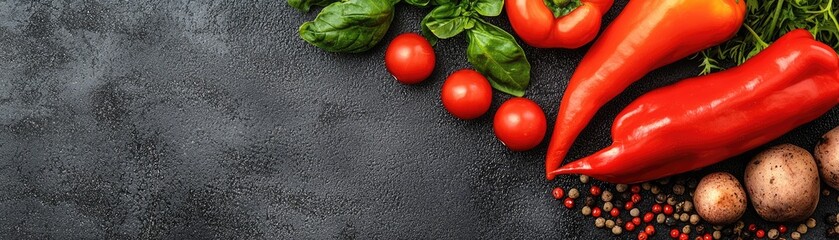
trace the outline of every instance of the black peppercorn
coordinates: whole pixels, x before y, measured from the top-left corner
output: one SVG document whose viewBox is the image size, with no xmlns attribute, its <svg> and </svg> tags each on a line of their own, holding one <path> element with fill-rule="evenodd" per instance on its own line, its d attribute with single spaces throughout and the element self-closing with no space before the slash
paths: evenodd
<svg viewBox="0 0 839 240">
<path fill-rule="evenodd" d="M 631 199 L 631 193 L 629 192 L 622 192 L 620 196 L 620 200 L 627 201 Z"/>
<path fill-rule="evenodd" d="M 590 196 L 586 196 L 585 200 L 584 201 L 584 205 L 589 207 L 593 207 L 595 204 L 595 200 Z"/>
<path fill-rule="evenodd" d="M 616 227 L 617 226 L 623 226 L 624 224 L 624 220 L 619 218 L 615 220 Z"/>
<path fill-rule="evenodd" d="M 833 227 L 827 229 L 827 233 L 826 234 L 828 238 L 834 238 L 838 236 L 839 236 L 839 232 L 838 234 Z"/>
<path fill-rule="evenodd" d="M 672 217 L 668 217 L 667 219 L 666 217 L 665 223 L 666 225 L 671 227 L 675 225 L 676 225 L 677 221 Z"/>
<path fill-rule="evenodd" d="M 655 201 L 658 203 L 663 203 L 667 201 L 667 195 L 663 193 L 660 193 L 656 195 L 656 197 Z"/>
<path fill-rule="evenodd" d="M 730 236 L 734 235 L 734 233 L 732 229 L 733 228 L 725 228 L 722 230 L 722 234 L 725 236 Z"/>
<path fill-rule="evenodd" d="M 837 224 L 837 218 L 835 214 L 828 214 L 825 218 L 826 222 L 833 225 Z"/>
<path fill-rule="evenodd" d="M 751 233 L 748 231 L 742 231 L 740 235 L 742 237 L 745 239 L 747 239 L 751 238 Z"/>
<path fill-rule="evenodd" d="M 616 207 L 623 208 L 624 206 L 624 201 L 620 200 L 621 199 L 617 199 L 612 202 L 614 202 L 614 206 Z"/>
<path fill-rule="evenodd" d="M 702 235 L 705 233 L 705 226 L 703 225 L 699 225 L 695 227 L 695 230 L 697 234 Z"/>
</svg>

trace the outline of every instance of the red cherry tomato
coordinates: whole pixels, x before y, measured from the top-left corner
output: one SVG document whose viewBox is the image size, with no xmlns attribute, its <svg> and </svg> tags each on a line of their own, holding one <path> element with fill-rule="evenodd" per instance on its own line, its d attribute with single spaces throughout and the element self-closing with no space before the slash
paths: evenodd
<svg viewBox="0 0 839 240">
<path fill-rule="evenodd" d="M 510 149 L 514 151 L 524 151 L 532 149 L 541 143 L 545 135 L 547 125 L 544 113 L 537 103 L 525 98 L 512 98 L 503 103 L 497 111 L 495 115 L 493 125 L 496 137 Z M 592 188 L 592 194 L 599 194 L 601 190 Z"/>
<path fill-rule="evenodd" d="M 405 33 L 398 36 L 391 42 L 386 51 L 385 56 L 385 64 L 388 71 L 400 82 L 404 84 L 416 84 L 421 82 L 430 76 L 435 66 L 435 54 L 433 49 L 429 42 L 423 37 L 415 33 Z"/>
<path fill-rule="evenodd" d="M 486 113 L 490 107 L 492 99 L 492 89 L 487 79 L 479 73 L 473 70 L 467 69 L 463 69 L 453 73 L 447 78 L 442 87 L 442 102 L 445 108 L 453 115 L 458 118 L 465 120 L 475 119 Z"/>
</svg>

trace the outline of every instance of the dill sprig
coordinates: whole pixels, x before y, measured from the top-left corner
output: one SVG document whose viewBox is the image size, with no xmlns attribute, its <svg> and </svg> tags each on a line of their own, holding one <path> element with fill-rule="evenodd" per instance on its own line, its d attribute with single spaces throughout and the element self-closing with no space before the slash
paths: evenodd
<svg viewBox="0 0 839 240">
<path fill-rule="evenodd" d="M 697 55 L 703 59 L 701 64 L 702 70 L 701 74 L 706 74 L 716 70 L 722 70 L 721 62 L 732 62 L 738 65 L 765 49 L 773 41 L 789 31 L 801 28 L 809 30 L 817 39 L 831 46 L 836 50 L 839 49 L 839 22 L 836 17 L 839 13 L 839 7 L 830 0 L 746 0 L 748 11 L 743 26 L 738 34 L 732 39 L 720 45 L 706 50 Z"/>
</svg>

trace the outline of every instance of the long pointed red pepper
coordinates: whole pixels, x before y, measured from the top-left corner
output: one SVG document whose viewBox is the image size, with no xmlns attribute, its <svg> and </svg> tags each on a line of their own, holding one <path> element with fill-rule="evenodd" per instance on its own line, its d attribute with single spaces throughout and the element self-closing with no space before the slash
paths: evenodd
<svg viewBox="0 0 839 240">
<path fill-rule="evenodd" d="M 529 45 L 541 48 L 578 48 L 592 41 L 600 30 L 602 17 L 613 4 L 614 0 L 580 0 L 581 5 L 566 15 L 556 17 L 550 8 L 546 5 L 545 0 L 507 0 L 505 4 L 508 17 L 514 30 L 521 39 Z"/>
<path fill-rule="evenodd" d="M 632 103 L 619 114 L 612 127 L 613 144 L 595 154 L 568 164 L 551 174 L 583 174 L 612 183 L 633 183 L 656 179 L 692 170 L 713 164 L 762 145 L 803 124 L 818 118 L 839 103 L 839 55 L 830 47 L 815 40 L 811 34 L 804 30 L 794 30 L 742 65 L 722 72 L 686 80 L 645 94 Z"/>
<path fill-rule="evenodd" d="M 744 19 L 746 6 L 744 0 L 645 0 L 643 1 L 630 1 L 621 13 L 604 32 L 583 59 L 571 78 L 562 99 L 546 159 L 546 171 L 548 179 L 553 179 L 551 172 L 559 167 L 573 142 L 595 114 L 599 108 L 618 95 L 628 86 L 653 70 L 720 43 L 732 37 L 740 27 Z"/>
</svg>

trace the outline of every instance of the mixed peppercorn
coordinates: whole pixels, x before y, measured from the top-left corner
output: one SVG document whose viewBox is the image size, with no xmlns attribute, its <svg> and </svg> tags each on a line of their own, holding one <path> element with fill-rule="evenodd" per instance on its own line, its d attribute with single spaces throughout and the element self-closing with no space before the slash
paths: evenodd
<svg viewBox="0 0 839 240">
<path fill-rule="evenodd" d="M 608 189 L 606 184 L 590 184 L 587 189 L 572 188 L 566 191 L 560 187 L 553 188 L 552 194 L 555 199 L 564 201 L 564 206 L 569 209 L 576 208 L 575 204 L 582 204 L 580 211 L 583 215 L 592 217 L 596 228 L 609 230 L 613 235 L 636 234 L 638 240 L 654 239 L 657 227 L 669 229 L 667 233 L 671 239 L 693 239 L 700 240 L 723 239 L 770 239 L 774 240 L 799 239 L 817 224 L 816 219 L 810 218 L 791 229 L 782 224 L 761 226 L 754 223 L 747 224 L 742 221 L 726 226 L 713 226 L 704 222 L 696 212 L 691 198 L 699 180 L 691 178 L 677 180 L 672 183 L 668 178 L 656 181 L 630 185 L 622 184 L 612 185 Z M 827 237 L 834 238 L 839 237 L 839 214 L 825 216 L 827 223 L 831 224 L 827 231 Z M 642 198 L 642 190 L 650 193 L 655 197 L 649 200 Z M 579 180 L 586 185 L 591 181 L 590 177 L 582 175 Z"/>
</svg>

